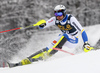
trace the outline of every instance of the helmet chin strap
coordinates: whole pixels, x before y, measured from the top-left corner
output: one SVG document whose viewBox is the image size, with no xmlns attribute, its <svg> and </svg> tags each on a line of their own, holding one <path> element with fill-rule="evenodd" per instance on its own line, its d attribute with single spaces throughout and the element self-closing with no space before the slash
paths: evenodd
<svg viewBox="0 0 100 73">
<path fill-rule="evenodd" d="M 62 15 L 64 16 L 62 20 L 59 21 L 61 21 L 67 16 L 65 15 L 66 16 Z"/>
</svg>

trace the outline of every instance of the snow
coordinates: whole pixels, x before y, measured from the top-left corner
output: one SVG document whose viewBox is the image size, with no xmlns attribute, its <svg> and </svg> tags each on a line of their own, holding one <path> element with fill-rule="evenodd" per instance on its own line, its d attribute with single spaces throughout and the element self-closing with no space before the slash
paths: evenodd
<svg viewBox="0 0 100 73">
<path fill-rule="evenodd" d="M 98 51 L 92 51 L 87 53 L 83 53 L 71 56 L 69 56 L 53 60 L 49 61 L 43 61 L 37 62 L 32 64 L 19 67 L 11 68 L 12 69 L 5 68 L 7 69 L 2 69 L 1 68 L 0 73 L 19 73 L 19 72 L 23 73 L 27 73 L 31 72 L 35 73 L 33 72 L 38 73 L 100 73 L 100 68 L 99 70 L 100 66 L 100 57 L 99 59 L 100 55 L 100 50 L 96 50 Z"/>
<path fill-rule="evenodd" d="M 28 72 L 37 73 L 100 73 L 100 50 L 94 50 L 87 53 L 85 53 L 81 50 L 78 50 L 82 52 L 78 53 L 74 54 L 76 55 L 71 55 L 60 51 L 56 54 L 50 58 L 48 60 L 44 61 L 35 62 L 31 64 L 17 67 L 13 68 L 0 68 L 0 73 L 20 73 L 18 72 L 25 73 L 30 73 Z M 93 45 L 94 46 L 100 38 L 100 25 L 95 25 L 93 26 L 85 27 L 85 29 L 88 35 L 89 39 L 89 43 Z M 66 49 L 66 51 L 71 52 L 71 53 L 75 53 L 76 50 L 73 49 Z M 81 39 L 79 42 L 79 45 L 78 44 L 77 48 L 81 46 L 80 45 L 82 45 Z M 31 46 L 30 49 L 32 46 L 31 47 L 32 43 L 34 42 L 30 42 L 31 45 L 29 46 Z M 49 43 L 51 39 L 54 39 L 52 38 L 49 40 L 48 41 Z M 27 48 L 29 48 L 29 47 L 28 45 Z M 63 50 L 65 50 L 65 49 L 64 47 Z M 43 44 L 42 47 L 44 46 Z M 26 51 L 28 51 L 27 49 Z M 74 50 L 74 52 L 72 51 Z"/>
</svg>

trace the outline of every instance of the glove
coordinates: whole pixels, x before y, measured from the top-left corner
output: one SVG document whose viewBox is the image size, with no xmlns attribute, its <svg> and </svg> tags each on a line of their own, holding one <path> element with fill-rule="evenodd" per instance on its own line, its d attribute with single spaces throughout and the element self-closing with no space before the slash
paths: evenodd
<svg viewBox="0 0 100 73">
<path fill-rule="evenodd" d="M 93 46 L 92 48 L 88 42 L 85 42 L 83 46 L 84 48 L 84 52 L 88 52 L 92 50 L 90 49 L 94 49 Z"/>
<path fill-rule="evenodd" d="M 35 24 L 32 26 L 39 26 L 43 24 L 43 25 L 46 24 L 46 21 L 42 19 L 42 20 L 39 21 Z"/>
<path fill-rule="evenodd" d="M 47 25 L 46 24 L 46 23 L 44 23 L 38 26 L 41 28 L 42 28 Z"/>
</svg>

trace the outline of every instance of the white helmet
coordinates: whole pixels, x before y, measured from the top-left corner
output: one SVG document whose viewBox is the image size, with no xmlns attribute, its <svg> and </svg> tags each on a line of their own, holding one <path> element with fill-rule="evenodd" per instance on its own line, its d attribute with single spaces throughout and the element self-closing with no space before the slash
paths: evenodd
<svg viewBox="0 0 100 73">
<path fill-rule="evenodd" d="M 54 9 L 54 11 L 65 10 L 66 10 L 66 7 L 63 5 L 57 5 Z"/>
<path fill-rule="evenodd" d="M 62 12 L 65 17 L 66 15 L 66 7 L 63 5 L 57 5 L 54 9 L 54 13 L 61 12 Z"/>
</svg>

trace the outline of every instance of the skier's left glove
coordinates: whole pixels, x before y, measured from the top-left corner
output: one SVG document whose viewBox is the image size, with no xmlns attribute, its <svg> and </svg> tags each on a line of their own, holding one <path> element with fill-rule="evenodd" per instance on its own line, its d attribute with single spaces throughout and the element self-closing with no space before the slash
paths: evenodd
<svg viewBox="0 0 100 73">
<path fill-rule="evenodd" d="M 88 42 L 85 42 L 83 46 L 84 50 L 84 52 L 88 52 L 92 50 L 90 49 L 94 49 L 93 46 L 92 48 Z"/>
</svg>

